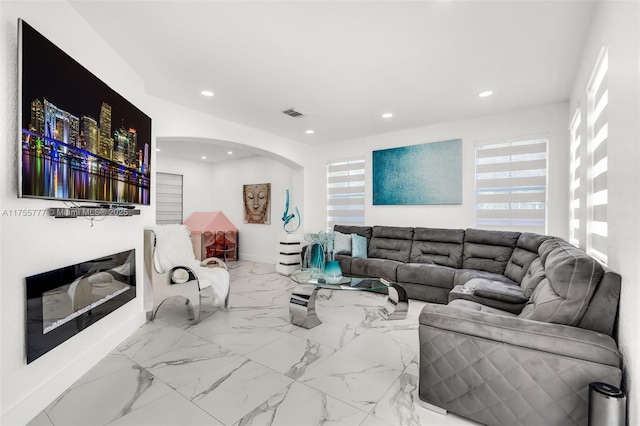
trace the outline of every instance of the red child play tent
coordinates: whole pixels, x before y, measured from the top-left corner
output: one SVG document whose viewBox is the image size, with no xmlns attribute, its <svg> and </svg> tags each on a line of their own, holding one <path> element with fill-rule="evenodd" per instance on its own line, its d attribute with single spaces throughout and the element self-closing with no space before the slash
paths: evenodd
<svg viewBox="0 0 640 426">
<path fill-rule="evenodd" d="M 224 214 L 218 210 L 214 212 L 194 212 L 184 223 L 190 230 L 195 255 L 200 261 L 206 258 L 215 257 L 225 260 L 238 260 L 238 230 Z"/>
</svg>

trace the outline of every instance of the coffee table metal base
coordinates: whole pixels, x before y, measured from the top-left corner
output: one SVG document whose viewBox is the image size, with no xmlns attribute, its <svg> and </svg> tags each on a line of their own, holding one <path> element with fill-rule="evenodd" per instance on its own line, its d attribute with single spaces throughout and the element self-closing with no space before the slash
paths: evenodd
<svg viewBox="0 0 640 426">
<path fill-rule="evenodd" d="M 388 288 L 388 297 L 385 304 L 381 309 L 379 313 L 384 319 L 393 320 L 406 319 L 408 308 L 408 298 L 405 289 L 401 286 L 393 282 Z"/>
<path fill-rule="evenodd" d="M 310 284 L 299 284 L 293 291 L 290 300 L 289 308 L 291 324 L 310 329 L 314 328 L 322 323 L 317 314 L 316 309 L 315 302 L 318 291 L 321 287 Z M 379 313 L 385 320 L 398 320 L 406 318 L 408 310 L 408 300 L 406 292 L 400 285 L 393 283 L 388 288 L 388 296 L 386 301 L 382 308 L 381 307 Z"/>
</svg>

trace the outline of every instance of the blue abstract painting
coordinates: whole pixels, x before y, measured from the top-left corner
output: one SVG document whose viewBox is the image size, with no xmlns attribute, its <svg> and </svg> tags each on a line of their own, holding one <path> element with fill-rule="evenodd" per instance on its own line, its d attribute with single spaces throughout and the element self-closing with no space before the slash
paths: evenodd
<svg viewBox="0 0 640 426">
<path fill-rule="evenodd" d="M 373 151 L 373 205 L 419 205 L 462 204 L 462 139 L 451 140 L 382 150 Z"/>
</svg>

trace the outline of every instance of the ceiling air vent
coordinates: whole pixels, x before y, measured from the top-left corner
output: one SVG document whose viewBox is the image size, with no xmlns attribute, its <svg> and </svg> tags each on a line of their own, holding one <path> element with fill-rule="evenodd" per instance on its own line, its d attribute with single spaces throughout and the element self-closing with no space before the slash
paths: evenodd
<svg viewBox="0 0 640 426">
<path fill-rule="evenodd" d="M 305 115 L 302 112 L 298 111 L 293 108 L 289 108 L 289 109 L 282 111 L 285 114 L 295 118 L 302 117 Z"/>
</svg>

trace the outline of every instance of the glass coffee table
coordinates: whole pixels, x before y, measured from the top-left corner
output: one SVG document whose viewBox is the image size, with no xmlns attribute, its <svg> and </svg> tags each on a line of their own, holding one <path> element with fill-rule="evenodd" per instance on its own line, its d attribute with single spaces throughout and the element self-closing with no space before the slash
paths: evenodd
<svg viewBox="0 0 640 426">
<path fill-rule="evenodd" d="M 366 278 L 344 277 L 338 284 L 330 284 L 321 279 L 313 279 L 309 277 L 308 271 L 296 271 L 289 277 L 298 284 L 292 292 L 289 306 L 290 322 L 295 325 L 309 329 L 313 328 L 322 323 L 317 315 L 315 303 L 317 293 L 321 289 L 348 291 L 372 291 L 377 292 L 386 291 L 388 295 L 386 302 L 377 313 L 387 320 L 405 319 L 408 311 L 408 300 L 406 292 L 403 287 L 396 283 L 390 282 L 380 278 Z"/>
</svg>

